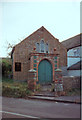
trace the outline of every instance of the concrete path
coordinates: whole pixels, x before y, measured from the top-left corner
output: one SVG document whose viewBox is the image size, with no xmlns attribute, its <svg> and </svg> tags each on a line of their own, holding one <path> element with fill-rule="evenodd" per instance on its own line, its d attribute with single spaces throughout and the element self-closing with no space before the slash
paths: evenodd
<svg viewBox="0 0 82 120">
<path fill-rule="evenodd" d="M 80 104 L 81 103 L 81 99 L 80 96 L 66 96 L 54 97 L 48 96 L 44 96 L 40 94 L 38 95 L 32 96 L 28 96 L 29 99 L 34 99 L 41 100 L 45 100 L 58 102 L 69 103 L 73 103 Z"/>
</svg>

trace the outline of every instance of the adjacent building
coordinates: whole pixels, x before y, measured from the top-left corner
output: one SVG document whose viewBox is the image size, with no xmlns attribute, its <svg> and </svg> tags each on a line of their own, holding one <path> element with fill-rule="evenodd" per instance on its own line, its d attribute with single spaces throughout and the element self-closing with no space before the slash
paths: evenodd
<svg viewBox="0 0 82 120">
<path fill-rule="evenodd" d="M 80 58 L 82 58 L 81 54 L 82 46 L 81 41 L 82 43 L 82 34 L 79 34 L 66 40 L 61 42 L 67 50 L 67 75 L 70 76 L 81 76 L 81 63 L 82 59 Z"/>
</svg>

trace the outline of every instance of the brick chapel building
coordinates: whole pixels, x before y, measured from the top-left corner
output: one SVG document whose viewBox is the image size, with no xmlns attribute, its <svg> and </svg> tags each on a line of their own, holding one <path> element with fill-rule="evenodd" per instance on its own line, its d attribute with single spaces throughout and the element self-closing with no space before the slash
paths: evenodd
<svg viewBox="0 0 82 120">
<path fill-rule="evenodd" d="M 57 38 L 56 38 L 42 26 L 41 28 L 40 28 L 36 31 L 26 38 L 21 42 L 15 46 L 14 47 L 12 51 L 12 55 L 13 69 L 13 79 L 17 81 L 28 81 L 28 74 L 29 70 L 33 69 L 36 70 L 36 75 L 37 79 L 36 81 L 41 84 L 42 83 L 50 83 L 54 81 L 55 81 L 55 70 L 59 68 L 62 68 L 67 66 L 67 51 L 65 47 L 61 44 Z"/>
</svg>

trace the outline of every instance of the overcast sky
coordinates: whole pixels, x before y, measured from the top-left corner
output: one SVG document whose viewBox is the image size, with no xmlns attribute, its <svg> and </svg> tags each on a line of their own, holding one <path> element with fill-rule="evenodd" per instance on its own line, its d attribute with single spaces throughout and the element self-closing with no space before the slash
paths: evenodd
<svg viewBox="0 0 82 120">
<path fill-rule="evenodd" d="M 7 52 L 6 47 L 8 43 L 15 44 L 19 43 L 20 41 L 21 40 L 22 40 L 38 29 L 42 26 L 43 26 L 52 34 L 57 38 L 58 38 L 60 42 L 76 35 L 80 33 L 80 1 L 74 0 L 66 2 L 64 1 L 57 1 L 51 0 L 51 2 L 46 0 L 42 1 L 41 0 L 38 2 L 34 0 L 34 3 L 33 1 L 21 2 L 9 2 L 3 1 L 5 2 L 0 2 L 1 16 L 1 21 L 0 23 L 2 35 L 0 37 L 0 42 L 1 46 L 0 57 L 5 57 L 7 56 Z"/>
</svg>

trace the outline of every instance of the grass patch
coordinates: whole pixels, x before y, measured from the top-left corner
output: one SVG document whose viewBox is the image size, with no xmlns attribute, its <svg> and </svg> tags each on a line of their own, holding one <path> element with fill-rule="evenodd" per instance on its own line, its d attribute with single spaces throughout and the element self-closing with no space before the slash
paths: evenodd
<svg viewBox="0 0 82 120">
<path fill-rule="evenodd" d="M 12 79 L 4 78 L 6 79 L 2 79 L 2 96 L 12 97 L 19 98 L 25 98 L 29 96 L 27 95 L 32 95 L 32 90 L 31 92 L 28 88 L 27 82 L 21 82 L 23 83 L 18 82 L 14 82 Z"/>
<path fill-rule="evenodd" d="M 2 83 L 13 83 L 14 82 L 13 79 L 8 78 L 6 77 L 2 77 Z"/>
<path fill-rule="evenodd" d="M 36 91 L 40 92 L 41 91 L 41 87 L 40 84 L 37 84 L 35 88 L 35 92 Z"/>
<path fill-rule="evenodd" d="M 33 92 L 28 89 L 28 87 L 27 82 L 14 82 L 13 79 L 6 78 L 2 78 L 2 84 L 0 82 L 0 87 L 2 85 L 2 96 L 12 97 L 17 98 L 26 98 L 30 95 L 33 95 Z M 80 88 L 73 88 L 75 89 L 66 90 L 65 92 L 66 94 L 64 95 L 69 96 L 80 96 L 80 92 L 81 92 Z M 38 93 L 39 92 L 41 91 L 41 87 L 39 83 L 38 86 L 37 84 L 35 89 Z M 54 83 L 51 88 L 51 91 L 54 92 L 53 89 L 54 91 Z"/>
</svg>

